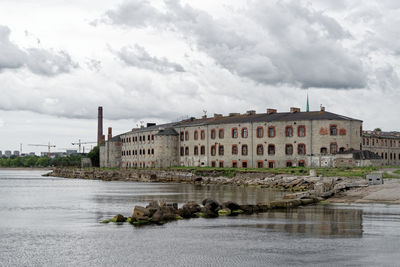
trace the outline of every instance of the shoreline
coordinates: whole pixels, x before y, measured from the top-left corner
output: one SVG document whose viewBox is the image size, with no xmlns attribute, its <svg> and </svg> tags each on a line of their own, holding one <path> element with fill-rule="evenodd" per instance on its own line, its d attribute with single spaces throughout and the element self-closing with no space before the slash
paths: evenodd
<svg viewBox="0 0 400 267">
<path fill-rule="evenodd" d="M 0 167 L 0 170 L 39 170 L 48 171 L 52 171 L 53 169 L 49 167 Z"/>
</svg>

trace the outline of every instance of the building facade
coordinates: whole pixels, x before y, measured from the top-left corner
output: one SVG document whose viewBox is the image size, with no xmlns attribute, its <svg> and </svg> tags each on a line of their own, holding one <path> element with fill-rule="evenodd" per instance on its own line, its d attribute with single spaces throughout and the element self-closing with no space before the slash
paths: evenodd
<svg viewBox="0 0 400 267">
<path fill-rule="evenodd" d="M 363 136 L 362 145 L 365 150 L 369 150 L 375 153 L 381 157 L 383 161 L 384 165 L 391 166 L 400 166 L 400 133 L 398 132 L 369 131 L 364 131 Z"/>
<path fill-rule="evenodd" d="M 121 148 L 120 167 L 155 167 L 188 166 L 230 167 L 251 168 L 271 168 L 295 166 L 320 167 L 335 166 L 334 155 L 350 150 L 362 150 L 362 121 L 325 111 L 322 107 L 321 111 L 307 112 L 302 112 L 297 108 L 291 108 L 289 112 L 277 112 L 273 109 L 268 109 L 266 113 L 258 114 L 254 111 L 249 111 L 244 114 L 232 113 L 227 116 L 216 114 L 210 118 L 204 117 L 200 119 L 193 118 L 173 123 L 161 125 L 148 124 L 147 127 L 137 128 L 118 136 L 121 141 Z M 103 160 L 103 166 L 107 165 L 106 159 Z M 103 146 L 104 154 L 107 146 Z"/>
</svg>

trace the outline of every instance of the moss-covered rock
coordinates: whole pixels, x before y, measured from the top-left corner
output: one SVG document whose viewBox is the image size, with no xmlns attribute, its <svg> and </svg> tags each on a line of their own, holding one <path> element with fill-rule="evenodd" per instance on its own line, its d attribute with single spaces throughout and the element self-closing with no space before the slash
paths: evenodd
<svg viewBox="0 0 400 267">
<path fill-rule="evenodd" d="M 218 210 L 218 215 L 221 216 L 227 216 L 231 215 L 231 210 L 227 208 L 222 209 Z"/>
</svg>

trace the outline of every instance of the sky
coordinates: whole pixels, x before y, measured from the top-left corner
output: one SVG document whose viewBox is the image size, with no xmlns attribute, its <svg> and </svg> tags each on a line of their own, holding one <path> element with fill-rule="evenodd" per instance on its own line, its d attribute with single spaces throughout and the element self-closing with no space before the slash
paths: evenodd
<svg viewBox="0 0 400 267">
<path fill-rule="evenodd" d="M 275 108 L 280 112 L 287 112 L 292 106 L 305 110 L 307 93 L 310 100 L 310 110 L 319 110 L 321 104 L 328 111 L 363 120 L 364 129 L 400 130 L 397 106 L 399 102 L 400 38 L 400 0 L 335 0 L 295 1 L 277 0 L 219 0 L 124 0 L 120 1 L 92 0 L 1 0 L 0 5 L 0 150 L 19 150 L 22 143 L 23 152 L 46 151 L 45 147 L 34 147 L 27 144 L 55 144 L 58 152 L 72 147 L 72 141 L 96 141 L 97 128 L 97 106 L 104 106 L 104 128 L 113 126 L 113 134 L 119 134 L 149 122 L 163 123 L 206 114 L 238 112 L 243 113 L 249 109 L 262 113 L 268 108 Z"/>
</svg>

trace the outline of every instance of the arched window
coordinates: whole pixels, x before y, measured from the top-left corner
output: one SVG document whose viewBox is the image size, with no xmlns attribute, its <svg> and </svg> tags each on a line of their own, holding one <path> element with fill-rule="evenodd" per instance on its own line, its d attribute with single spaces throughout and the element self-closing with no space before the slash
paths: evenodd
<svg viewBox="0 0 400 267">
<path fill-rule="evenodd" d="M 337 152 L 337 143 L 331 143 L 330 146 L 330 153 L 332 154 L 336 154 Z"/>
<path fill-rule="evenodd" d="M 327 148 L 325 147 L 321 147 L 320 152 L 321 155 L 326 155 L 327 153 Z"/>
<path fill-rule="evenodd" d="M 224 137 L 224 129 L 219 129 L 218 133 L 219 139 L 223 139 Z"/>
<path fill-rule="evenodd" d="M 262 138 L 264 133 L 263 128 L 264 127 L 257 127 L 256 132 L 257 139 L 258 138 Z"/>
<path fill-rule="evenodd" d="M 180 132 L 180 141 L 184 141 L 184 132 Z"/>
<path fill-rule="evenodd" d="M 198 140 L 198 132 L 196 129 L 194 132 L 194 140 Z"/>
<path fill-rule="evenodd" d="M 306 153 L 306 145 L 304 144 L 298 144 L 298 155 L 305 155 Z"/>
<path fill-rule="evenodd" d="M 198 152 L 198 146 L 195 146 L 194 149 L 194 155 L 198 155 L 199 150 Z"/>
<path fill-rule="evenodd" d="M 257 145 L 257 155 L 263 155 L 264 153 L 264 148 L 262 144 L 258 144 L 260 145 Z"/>
<path fill-rule="evenodd" d="M 237 155 L 238 153 L 238 149 L 237 145 L 232 145 L 232 155 Z"/>
<path fill-rule="evenodd" d="M 185 155 L 188 156 L 189 154 L 189 147 L 185 147 Z"/>
<path fill-rule="evenodd" d="M 291 126 L 287 126 L 285 129 L 285 136 L 288 137 L 292 137 L 293 135 L 293 127 Z"/>
<path fill-rule="evenodd" d="M 268 147 L 268 155 L 275 155 L 275 145 L 271 144 L 269 144 Z"/>
<path fill-rule="evenodd" d="M 185 133 L 185 140 L 188 141 L 189 139 L 189 133 L 187 130 Z"/>
<path fill-rule="evenodd" d="M 201 130 L 201 140 L 204 140 L 205 138 L 205 131 L 203 130 Z"/>
<path fill-rule="evenodd" d="M 184 147 L 181 147 L 180 150 L 180 155 L 183 156 L 184 156 Z"/>
<path fill-rule="evenodd" d="M 216 154 L 216 146 L 214 145 L 212 146 L 211 147 L 211 156 L 215 156 Z"/>
<path fill-rule="evenodd" d="M 205 155 L 205 146 L 201 146 L 200 150 L 200 154 L 203 155 Z"/>
<path fill-rule="evenodd" d="M 154 155 L 154 149 L 151 149 L 151 154 Z"/>
<path fill-rule="evenodd" d="M 291 144 L 286 144 L 285 147 L 285 154 L 288 155 L 292 155 L 293 153 L 293 145 Z"/>
<path fill-rule="evenodd" d="M 232 138 L 238 138 L 238 129 L 236 128 L 232 128 Z"/>
<path fill-rule="evenodd" d="M 248 154 L 248 146 L 246 145 L 242 145 L 242 151 L 241 151 L 243 156 L 247 156 Z"/>
<path fill-rule="evenodd" d="M 218 154 L 221 156 L 225 155 L 224 154 L 224 146 L 223 145 L 219 145 L 218 150 Z"/>
<path fill-rule="evenodd" d="M 241 129 L 241 137 L 243 138 L 247 138 L 248 136 L 248 129 L 245 127 Z"/>
<path fill-rule="evenodd" d="M 211 139 L 215 139 L 216 137 L 216 130 L 214 129 L 211 130 L 211 136 L 210 134 Z"/>
</svg>

